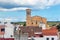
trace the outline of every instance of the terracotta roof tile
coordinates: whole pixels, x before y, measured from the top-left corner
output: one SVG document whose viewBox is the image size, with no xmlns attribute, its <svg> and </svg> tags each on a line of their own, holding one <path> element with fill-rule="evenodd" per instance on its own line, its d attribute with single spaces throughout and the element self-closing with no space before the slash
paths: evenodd
<svg viewBox="0 0 60 40">
<path fill-rule="evenodd" d="M 50 29 L 42 30 L 43 35 L 57 35 L 58 31 L 55 27 L 53 27 Z"/>
<path fill-rule="evenodd" d="M 37 27 L 20 27 L 20 29 L 21 29 L 23 33 L 28 33 L 28 36 L 30 36 L 34 35 L 34 32 L 42 32 L 42 28 L 40 27 L 41 28 Z"/>
</svg>

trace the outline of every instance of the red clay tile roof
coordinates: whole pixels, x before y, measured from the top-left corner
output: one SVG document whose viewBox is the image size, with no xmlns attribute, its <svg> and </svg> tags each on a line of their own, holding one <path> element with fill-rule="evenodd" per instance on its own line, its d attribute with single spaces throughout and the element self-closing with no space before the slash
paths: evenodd
<svg viewBox="0 0 60 40">
<path fill-rule="evenodd" d="M 50 29 L 42 30 L 43 35 L 52 36 L 53 36 L 57 35 L 58 31 L 56 28 L 57 27 L 53 27 Z"/>
<path fill-rule="evenodd" d="M 20 27 L 20 29 L 24 32 L 28 32 L 32 31 L 37 32 L 42 32 L 42 28 L 40 27 Z"/>
<path fill-rule="evenodd" d="M 33 35 L 34 37 L 34 32 L 42 32 L 42 28 L 40 27 L 20 27 L 20 29 L 21 29 L 23 33 L 28 33 L 28 36 L 32 36 Z"/>
<path fill-rule="evenodd" d="M 0 25 L 0 27 L 5 27 L 5 25 Z"/>
<path fill-rule="evenodd" d="M 32 36 L 33 35 L 34 36 L 35 35 L 34 32 L 42 32 L 43 35 L 49 36 L 53 36 L 57 35 L 58 31 L 56 27 L 53 27 L 49 29 L 42 30 L 41 26 L 39 29 L 39 27 L 35 27 L 31 26 L 32 27 L 20 27 L 20 29 L 21 29 L 23 33 L 28 33 L 28 36 Z"/>
</svg>

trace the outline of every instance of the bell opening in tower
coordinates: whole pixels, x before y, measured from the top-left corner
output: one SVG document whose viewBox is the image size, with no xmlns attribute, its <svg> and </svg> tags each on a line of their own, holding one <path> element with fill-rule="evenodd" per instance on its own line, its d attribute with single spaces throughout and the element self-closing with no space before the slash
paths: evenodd
<svg viewBox="0 0 60 40">
<path fill-rule="evenodd" d="M 26 11 L 27 15 L 31 15 L 31 9 L 26 9 Z"/>
</svg>

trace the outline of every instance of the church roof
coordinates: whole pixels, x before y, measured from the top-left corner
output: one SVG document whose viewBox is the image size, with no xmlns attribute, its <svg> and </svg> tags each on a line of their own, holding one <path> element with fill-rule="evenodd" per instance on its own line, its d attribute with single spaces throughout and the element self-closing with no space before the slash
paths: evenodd
<svg viewBox="0 0 60 40">
<path fill-rule="evenodd" d="M 41 18 L 41 16 L 32 16 L 32 18 Z"/>
<path fill-rule="evenodd" d="M 41 20 L 46 19 L 46 18 L 39 16 L 34 16 L 30 18 L 33 20 Z"/>
<path fill-rule="evenodd" d="M 32 16 L 32 18 L 43 18 L 45 17 L 38 16 Z M 45 18 L 45 19 L 46 19 L 47 18 Z"/>
</svg>

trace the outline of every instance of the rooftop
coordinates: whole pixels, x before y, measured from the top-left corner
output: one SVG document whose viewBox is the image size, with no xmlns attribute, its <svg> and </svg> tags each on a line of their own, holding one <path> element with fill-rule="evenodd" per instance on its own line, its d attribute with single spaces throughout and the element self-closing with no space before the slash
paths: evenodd
<svg viewBox="0 0 60 40">
<path fill-rule="evenodd" d="M 56 27 L 52 27 L 52 28 L 44 30 L 42 30 L 43 34 L 44 35 L 49 36 L 53 36 L 57 35 L 58 31 Z"/>
</svg>

